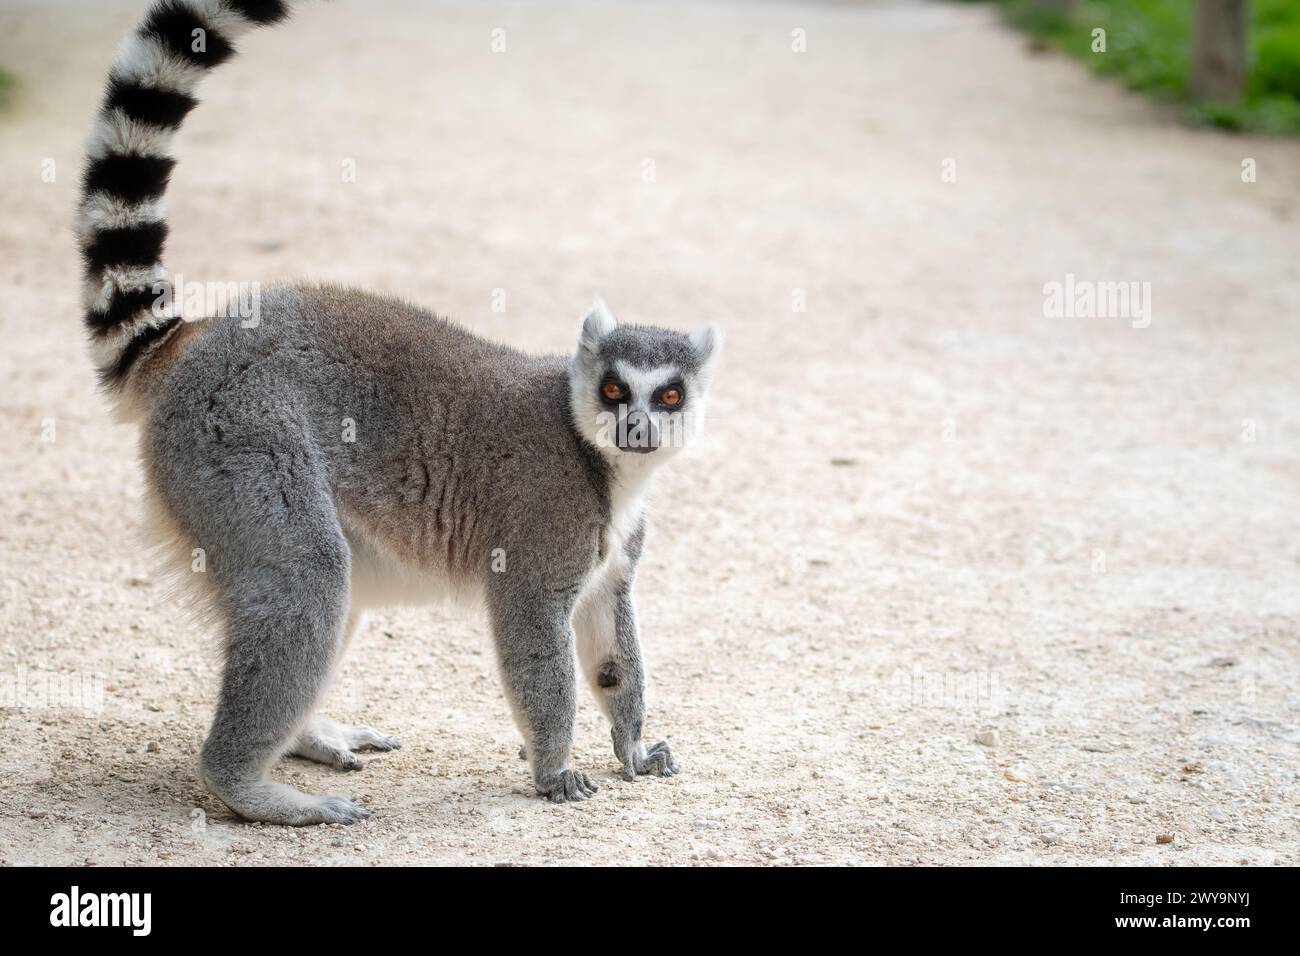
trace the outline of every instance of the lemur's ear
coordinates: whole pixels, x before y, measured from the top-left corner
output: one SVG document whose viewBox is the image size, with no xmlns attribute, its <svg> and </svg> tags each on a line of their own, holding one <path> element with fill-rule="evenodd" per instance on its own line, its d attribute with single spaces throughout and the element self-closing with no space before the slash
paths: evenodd
<svg viewBox="0 0 1300 956">
<path fill-rule="evenodd" d="M 702 366 L 708 366 L 720 353 L 723 339 L 721 328 L 714 323 L 709 323 L 698 328 L 689 334 L 689 338 Z"/>
<path fill-rule="evenodd" d="M 617 321 L 602 298 L 598 297 L 593 303 L 581 326 L 579 341 L 579 348 L 593 354 L 598 353 L 601 340 L 616 328 Z"/>
</svg>

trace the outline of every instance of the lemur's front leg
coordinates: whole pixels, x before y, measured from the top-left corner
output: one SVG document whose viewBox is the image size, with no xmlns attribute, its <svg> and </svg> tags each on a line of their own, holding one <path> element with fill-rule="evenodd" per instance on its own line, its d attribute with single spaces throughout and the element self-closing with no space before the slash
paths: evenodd
<svg viewBox="0 0 1300 956">
<path fill-rule="evenodd" d="M 573 770 L 569 765 L 576 711 L 573 634 L 570 622 L 572 599 L 548 588 L 516 581 L 497 585 L 488 598 L 503 683 L 518 726 L 524 738 L 537 792 L 557 803 L 586 799 L 598 790 L 587 775 Z"/>
<path fill-rule="evenodd" d="M 610 721 L 614 751 L 622 766 L 622 777 L 629 781 L 640 775 L 672 776 L 680 770 L 666 742 L 661 741 L 647 748 L 642 738 L 645 709 L 645 678 L 630 580 L 613 580 L 585 596 L 574 615 L 574 624 L 583 670 L 602 709 Z"/>
</svg>

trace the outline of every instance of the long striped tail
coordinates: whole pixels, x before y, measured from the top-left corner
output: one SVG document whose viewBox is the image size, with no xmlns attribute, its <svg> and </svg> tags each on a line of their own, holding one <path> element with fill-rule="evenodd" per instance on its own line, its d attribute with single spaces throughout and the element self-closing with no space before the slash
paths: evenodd
<svg viewBox="0 0 1300 956">
<path fill-rule="evenodd" d="M 89 143 L 77 225 L 85 267 L 83 306 L 102 385 L 114 391 L 123 387 L 135 365 L 148 353 L 162 344 L 182 320 L 169 310 L 157 307 L 171 281 L 161 262 L 167 230 L 162 199 L 175 161 L 171 154 L 171 140 L 187 114 L 198 104 L 194 92 L 206 72 L 234 55 L 233 39 L 257 26 L 276 23 L 288 16 L 287 4 L 281 0 L 158 0 L 120 48 L 110 70 L 103 106 L 95 118 Z"/>
</svg>

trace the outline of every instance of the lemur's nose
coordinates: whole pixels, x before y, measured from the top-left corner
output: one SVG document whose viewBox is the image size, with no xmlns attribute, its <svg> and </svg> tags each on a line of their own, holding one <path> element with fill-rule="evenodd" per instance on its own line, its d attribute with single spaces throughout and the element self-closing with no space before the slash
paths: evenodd
<svg viewBox="0 0 1300 956">
<path fill-rule="evenodd" d="M 656 450 L 660 443 L 660 432 L 653 416 L 643 410 L 629 412 L 624 420 L 625 427 L 620 431 L 619 449 L 623 451 L 638 453 L 648 453 Z"/>
</svg>

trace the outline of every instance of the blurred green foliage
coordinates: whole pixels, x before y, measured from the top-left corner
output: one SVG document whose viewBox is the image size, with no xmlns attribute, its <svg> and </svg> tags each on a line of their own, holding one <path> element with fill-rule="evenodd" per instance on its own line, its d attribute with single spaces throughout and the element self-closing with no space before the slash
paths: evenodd
<svg viewBox="0 0 1300 956">
<path fill-rule="evenodd" d="M 4 110 L 10 106 L 15 96 L 18 84 L 17 77 L 0 68 L 0 110 Z"/>
<path fill-rule="evenodd" d="M 1185 107 L 1194 120 L 1236 130 L 1282 134 L 1300 134 L 1300 0 L 1250 0 L 1251 16 L 1248 90 L 1242 103 L 1197 103 L 1190 100 L 1187 89 L 1195 0 L 1078 0 L 1074 14 L 1069 18 L 1045 12 L 1031 0 L 998 0 L 1008 20 L 1025 31 L 1086 61 L 1097 73 L 1116 76 L 1128 86 Z M 1094 53 L 1092 31 L 1099 27 L 1106 31 L 1106 53 Z"/>
</svg>

